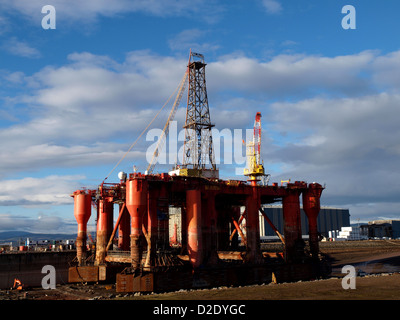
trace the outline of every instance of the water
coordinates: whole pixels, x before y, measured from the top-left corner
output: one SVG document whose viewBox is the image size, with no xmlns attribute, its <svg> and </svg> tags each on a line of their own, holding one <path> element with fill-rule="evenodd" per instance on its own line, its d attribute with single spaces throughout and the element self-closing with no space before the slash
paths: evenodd
<svg viewBox="0 0 400 320">
<path fill-rule="evenodd" d="M 374 274 L 391 273 L 400 273 L 400 256 L 396 256 L 398 257 L 394 257 L 381 260 L 374 260 L 363 262 L 352 264 L 348 264 L 355 267 L 356 271 L 359 276 Z M 332 275 L 343 275 L 342 270 L 342 266 L 332 267 Z"/>
</svg>

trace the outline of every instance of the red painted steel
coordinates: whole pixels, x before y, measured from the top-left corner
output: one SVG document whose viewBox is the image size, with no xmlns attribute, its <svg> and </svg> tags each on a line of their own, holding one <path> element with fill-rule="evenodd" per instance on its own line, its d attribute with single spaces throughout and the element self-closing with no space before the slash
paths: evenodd
<svg viewBox="0 0 400 320">
<path fill-rule="evenodd" d="M 304 209 L 309 219 L 311 252 L 315 257 L 318 252 L 318 244 L 316 219 L 319 211 L 319 201 L 323 187 L 318 184 L 307 184 L 303 182 L 290 183 L 285 186 L 279 186 L 275 183 L 268 186 L 256 186 L 240 181 L 211 180 L 188 177 L 170 177 L 166 175 L 143 175 L 135 173 L 130 175 L 129 179 L 107 188 L 96 200 L 99 209 L 97 230 L 99 235 L 107 230 L 116 230 L 120 228 L 119 248 L 125 250 L 129 247 L 125 240 L 125 248 L 121 243 L 130 233 L 130 256 L 115 256 L 115 252 L 111 253 L 103 259 L 101 238 L 97 237 L 96 264 L 108 266 L 108 263 L 130 264 L 137 274 L 143 272 L 158 273 L 159 268 L 177 266 L 182 264 L 170 265 L 170 261 L 189 261 L 193 269 L 193 275 L 200 274 L 204 268 L 212 270 L 214 266 L 220 266 L 222 258 L 224 266 L 232 257 L 221 252 L 232 252 L 239 249 L 237 241 L 238 232 L 231 232 L 244 217 L 246 234 L 240 234 L 246 240 L 245 249 L 240 255 L 240 261 L 251 266 L 263 266 L 266 257 L 261 253 L 259 222 L 259 212 L 262 204 L 282 201 L 283 206 L 285 247 L 284 260 L 288 265 L 294 263 L 303 263 L 309 256 L 305 250 L 301 232 L 300 207 L 300 195 L 303 194 Z M 90 215 L 92 194 L 98 195 L 98 190 L 80 191 L 74 193 L 75 205 L 74 211 L 78 224 L 77 254 L 79 258 L 79 266 L 83 265 L 85 256 L 83 239 L 86 240 L 86 225 Z M 181 247 L 179 251 L 172 250 L 169 243 L 168 226 L 168 206 L 181 207 L 181 224 L 180 228 Z M 120 207 L 120 213 L 115 226 L 110 225 L 109 218 L 112 206 L 124 201 L 126 208 Z M 245 207 L 245 213 L 240 217 L 240 207 Z M 181 260 L 185 255 L 188 260 Z"/>
<path fill-rule="evenodd" d="M 303 208 L 308 218 L 309 232 L 310 250 L 313 257 L 317 257 L 319 252 L 319 238 L 317 224 L 317 218 L 320 211 L 320 199 L 323 189 L 321 185 L 317 183 L 311 183 L 307 189 L 303 191 Z"/>
<path fill-rule="evenodd" d="M 107 243 L 112 233 L 113 229 L 112 225 L 113 213 L 113 202 L 111 197 L 106 197 L 99 200 L 98 205 L 98 219 L 97 224 L 96 261 L 96 265 L 104 264 L 105 260 Z"/>
<path fill-rule="evenodd" d="M 259 262 L 261 257 L 260 252 L 260 243 L 259 220 L 259 216 L 260 200 L 257 187 L 253 186 L 252 189 L 252 193 L 246 197 L 246 236 L 248 256 L 246 258 L 248 262 L 254 263 Z"/>
<path fill-rule="evenodd" d="M 129 179 L 126 183 L 126 206 L 128 210 L 131 217 L 131 250 L 132 266 L 135 270 L 140 267 L 140 263 L 141 255 L 139 244 L 139 240 L 142 230 L 142 221 L 143 217 L 147 210 L 148 192 L 148 183 L 146 179 L 138 178 Z"/>
<path fill-rule="evenodd" d="M 124 202 L 120 207 L 119 214 L 113 230 L 111 235 L 108 239 L 108 243 L 107 245 L 106 252 L 109 250 L 113 242 L 117 229 L 120 225 L 122 217 L 128 216 L 129 218 L 129 214 L 126 209 L 126 205 Z M 117 247 L 121 248 L 119 246 Z M 118 241 L 120 240 L 119 238 Z M 119 245 L 119 243 L 117 244 Z M 122 234 L 121 235 L 122 237 Z"/>
<path fill-rule="evenodd" d="M 77 257 L 79 265 L 84 265 L 85 261 L 87 230 L 87 223 L 90 218 L 91 214 L 91 193 L 84 190 L 79 190 L 73 193 L 74 201 L 74 215 L 76 219 L 78 226 L 77 237 L 76 241 Z"/>
<path fill-rule="evenodd" d="M 155 225 L 155 230 L 157 230 L 157 234 L 158 241 L 157 246 L 161 249 L 167 249 L 169 246 L 169 209 L 168 192 L 164 183 L 160 188 L 159 192 L 159 196 L 157 200 L 157 213 L 155 223 L 159 225 L 157 229 L 157 225 Z"/>
<path fill-rule="evenodd" d="M 178 244 L 177 227 L 177 225 L 175 222 L 173 228 L 173 233 L 170 239 L 170 244 L 173 246 L 179 245 Z"/>
<path fill-rule="evenodd" d="M 254 145 L 256 156 L 256 161 L 258 165 L 261 164 L 261 112 L 257 112 L 255 117 L 254 130 Z"/>
<path fill-rule="evenodd" d="M 285 244 L 284 238 L 282 236 L 278 230 L 274 225 L 271 220 L 270 220 L 265 212 L 260 208 L 259 210 L 263 216 L 264 218 L 270 226 L 280 239 L 283 244 Z"/>
<path fill-rule="evenodd" d="M 147 241 L 147 254 L 145 264 L 146 269 L 149 269 L 153 263 L 155 255 L 155 250 L 158 240 L 159 242 L 158 231 L 157 207 L 158 199 L 161 191 L 157 188 L 148 192 L 148 205 L 147 216 L 144 216 L 143 224 L 147 234 L 146 243 Z"/>
<path fill-rule="evenodd" d="M 188 224 L 187 231 L 188 229 L 188 243 L 187 243 L 190 262 L 195 269 L 201 265 L 203 261 L 203 241 L 202 236 L 201 213 L 201 190 L 187 190 L 186 193 L 187 222 Z"/>
<path fill-rule="evenodd" d="M 118 248 L 124 251 L 128 251 L 129 250 L 130 242 L 130 217 L 127 207 L 126 209 L 126 205 L 121 205 L 124 207 L 119 210 L 123 209 L 121 218 L 119 223 L 118 236 Z"/>
<path fill-rule="evenodd" d="M 204 194 L 204 197 L 201 197 L 202 204 L 201 205 L 201 227 L 202 225 L 201 231 L 202 233 L 203 245 L 204 263 L 208 265 L 214 265 L 218 263 L 217 244 L 218 239 L 217 230 L 217 215 L 215 205 L 215 193 L 212 191 L 208 191 L 210 192 Z"/>
<path fill-rule="evenodd" d="M 289 189 L 288 194 L 284 197 L 282 201 L 283 211 L 284 227 L 285 249 L 285 259 L 287 262 L 291 262 L 297 259 L 298 250 L 302 240 L 301 227 L 300 204 L 299 198 L 300 194 L 300 190 L 296 189 Z"/>
</svg>

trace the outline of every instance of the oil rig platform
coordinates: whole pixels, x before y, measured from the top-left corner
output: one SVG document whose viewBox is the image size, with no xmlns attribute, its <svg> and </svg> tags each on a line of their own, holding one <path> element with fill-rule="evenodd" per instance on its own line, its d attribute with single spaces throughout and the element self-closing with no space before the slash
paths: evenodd
<svg viewBox="0 0 400 320">
<path fill-rule="evenodd" d="M 163 133 L 167 134 L 168 123 L 173 118 L 187 82 L 189 86 L 185 128 L 184 157 L 182 164 L 169 172 L 153 175 L 154 161 L 150 164 L 145 173 L 135 172 L 128 174 L 121 172 L 117 183 L 101 183 L 96 190 L 77 190 L 71 195 L 74 199 L 74 214 L 78 224 L 77 253 L 74 263 L 69 269 L 69 282 L 115 282 L 117 292 L 157 292 L 218 286 L 233 286 L 260 283 L 306 280 L 320 278 L 329 274 L 329 268 L 319 252 L 319 237 L 316 220 L 320 210 L 320 198 L 324 188 L 318 183 L 295 182 L 284 185 L 259 183 L 266 175 L 261 159 L 261 113 L 256 114 L 253 140 L 247 144 L 248 165 L 244 173 L 248 180 L 224 180 L 219 178 L 219 172 L 215 165 L 211 131 L 211 124 L 205 80 L 205 64 L 203 55 L 191 52 L 187 69 Z M 259 219 L 261 213 L 285 245 L 283 252 L 265 252 L 261 249 Z M 282 236 L 262 210 L 262 205 L 281 202 L 283 207 L 284 231 Z M 96 209 L 97 223 L 95 252 L 90 255 L 86 249 L 87 224 L 92 212 L 92 206 Z M 170 207 L 180 208 L 180 235 L 181 242 L 171 241 L 169 222 Z M 304 241 L 301 234 L 300 199 L 308 219 L 309 229 L 308 246 Z M 114 224 L 114 205 L 119 205 L 118 216 Z M 160 138 L 160 146 L 155 150 L 153 160 L 157 159 L 162 143 Z"/>
</svg>

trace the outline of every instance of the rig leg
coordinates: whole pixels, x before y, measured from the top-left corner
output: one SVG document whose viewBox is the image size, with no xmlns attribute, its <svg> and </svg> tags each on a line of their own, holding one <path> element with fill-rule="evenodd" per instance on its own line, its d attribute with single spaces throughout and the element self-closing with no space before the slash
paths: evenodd
<svg viewBox="0 0 400 320">
<path fill-rule="evenodd" d="M 323 189 L 321 185 L 314 183 L 315 184 L 310 184 L 307 190 L 303 192 L 303 208 L 308 218 L 309 228 L 309 238 L 310 250 L 313 257 L 317 259 L 319 252 L 319 238 L 317 224 L 317 219 L 320 209 L 320 198 Z"/>
<path fill-rule="evenodd" d="M 201 222 L 201 190 L 186 190 L 186 199 L 188 231 L 188 239 L 187 243 L 190 262 L 195 269 L 199 267 L 203 262 L 203 256 L 204 258 L 203 249 L 202 229 Z"/>
<path fill-rule="evenodd" d="M 261 258 L 260 241 L 259 220 L 259 216 L 258 209 L 260 205 L 257 196 L 256 189 L 253 189 L 253 195 L 247 196 L 246 201 L 246 237 L 248 253 L 248 259 L 247 257 L 248 262 L 255 263 L 259 262 Z"/>
<path fill-rule="evenodd" d="M 302 240 L 301 227 L 300 205 L 299 196 L 299 190 L 291 190 L 288 195 L 285 196 L 282 201 L 283 209 L 284 227 L 285 249 L 285 262 L 295 262 L 298 258 L 298 253 L 303 242 Z"/>
</svg>

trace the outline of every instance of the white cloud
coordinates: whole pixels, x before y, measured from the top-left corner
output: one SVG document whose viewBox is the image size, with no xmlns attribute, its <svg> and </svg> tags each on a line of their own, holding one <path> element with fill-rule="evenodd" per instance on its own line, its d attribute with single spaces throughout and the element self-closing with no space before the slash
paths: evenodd
<svg viewBox="0 0 400 320">
<path fill-rule="evenodd" d="M 274 57 L 269 61 L 263 62 L 243 56 L 229 57 L 223 60 L 209 63 L 208 68 L 208 82 L 213 90 L 240 90 L 245 92 L 256 93 L 263 92 L 264 95 L 271 97 L 306 96 L 314 95 L 323 92 L 327 94 L 357 94 L 370 91 L 370 85 L 366 79 L 360 75 L 362 71 L 368 71 L 376 56 L 373 51 L 365 51 L 358 54 L 332 57 L 297 55 L 279 55 Z"/>
<path fill-rule="evenodd" d="M 400 154 L 398 115 L 399 96 L 397 75 L 400 71 L 400 65 L 395 63 L 398 52 L 382 55 L 373 51 L 365 51 L 358 54 L 332 57 L 300 55 L 278 55 L 267 61 L 261 61 L 241 55 L 224 56 L 216 61 L 207 61 L 207 84 L 212 121 L 220 131 L 225 128 L 249 128 L 253 124 L 255 112 L 261 111 L 263 115 L 263 156 L 267 172 L 272 166 L 277 182 L 281 178 L 324 182 L 328 184 L 323 196 L 326 204 L 352 204 L 361 207 L 367 203 L 395 203 L 400 189 L 397 166 Z M 186 59 L 159 56 L 147 51 L 129 52 L 123 62 L 117 62 L 106 56 L 97 56 L 90 53 L 72 53 L 68 58 L 70 63 L 59 67 L 47 67 L 30 76 L 22 74 L 5 75 L 14 78 L 13 85 L 26 89 L 29 82 L 29 91 L 11 98 L 20 104 L 25 104 L 24 115 L 28 120 L 1 129 L 2 152 L 0 158 L 2 165 L 0 173 L 3 177 L 28 170 L 62 167 L 67 168 L 83 165 L 116 163 L 178 85 L 186 67 Z M 56 195 L 62 193 L 40 193 L 30 188 L 23 199 L 9 190 L 3 196 L 3 203 L 14 204 L 14 198 L 28 204 L 63 203 Z M 145 159 L 146 144 L 143 140 L 131 154 L 133 160 Z M 162 128 L 170 108 L 163 117 L 151 127 Z M 183 123 L 185 100 L 177 117 Z M 376 85 L 384 81 L 386 92 Z M 68 185 L 65 190 L 75 190 Z M 19 184 L 14 180 L 10 185 Z"/>
<path fill-rule="evenodd" d="M 0 16 L 0 35 L 1 35 L 9 31 L 9 23 L 8 19 L 3 16 Z"/>
<path fill-rule="evenodd" d="M 206 38 L 208 32 L 206 30 L 194 29 L 188 29 L 182 31 L 170 39 L 168 41 L 169 47 L 175 51 L 179 51 L 184 50 L 186 53 L 188 49 L 192 49 L 193 52 L 200 52 L 207 55 L 208 52 L 217 50 L 220 46 L 218 45 L 202 41 L 202 39 Z"/>
<path fill-rule="evenodd" d="M 290 47 L 298 45 L 299 43 L 295 41 L 291 40 L 286 40 L 284 41 L 280 44 L 280 45 L 284 47 Z"/>
<path fill-rule="evenodd" d="M 283 143 L 264 153 L 265 159 L 271 163 L 285 163 L 288 169 L 280 175 L 297 180 L 319 181 L 327 184 L 327 188 L 324 192 L 324 201 L 330 204 L 368 203 L 393 202 L 397 201 L 400 190 L 400 174 L 397 167 L 400 156 L 400 149 L 398 119 L 400 99 L 400 95 L 383 93 L 379 94 L 349 98 L 334 99 L 314 98 L 292 103 L 274 103 L 270 115 L 270 130 L 275 133 L 287 131 L 296 136 L 296 141 L 292 138 L 288 141 L 283 137 Z M 279 141 L 279 133 L 274 140 Z"/>
<path fill-rule="evenodd" d="M 71 192 L 81 187 L 79 181 L 86 177 L 80 175 L 66 176 L 51 175 L 43 178 L 36 178 L 28 177 L 20 179 L 1 180 L 2 192 L 0 196 L 0 206 L 24 206 L 63 205 L 73 203 L 73 200 L 70 196 Z"/>
<path fill-rule="evenodd" d="M 391 90 L 400 88 L 400 72 L 399 74 L 400 66 L 400 51 L 394 51 L 396 52 L 391 52 L 386 55 L 381 56 L 377 57 L 372 67 L 373 69 L 373 81 L 376 86 Z"/>
<path fill-rule="evenodd" d="M 25 231 L 35 233 L 44 233 L 48 234 L 55 233 L 68 233 L 72 234 L 77 232 L 76 221 L 69 219 L 64 219 L 60 217 L 55 211 L 46 214 L 38 212 L 36 216 L 24 215 L 13 213 L 0 213 L 0 232 L 5 231 Z M 91 228 L 87 228 L 90 230 Z"/>
<path fill-rule="evenodd" d="M 50 145 L 46 144 L 26 146 L 26 147 L 21 146 L 18 148 L 12 145 L 6 145 L 4 149 L 11 150 L 1 154 L 0 159 L 2 166 L 0 172 L 0 176 L 8 176 L 16 173 L 25 171 L 29 172 L 38 171 L 45 168 L 50 170 L 56 168 L 64 167 L 93 166 L 111 164 L 115 163 L 127 152 L 129 144 L 122 145 L 115 143 L 105 143 L 92 146 L 85 146 L 79 145 L 67 147 L 58 145 Z M 135 150 L 130 153 L 129 159 L 144 157 L 145 152 Z"/>
<path fill-rule="evenodd" d="M 141 110 L 148 106 L 163 103 L 175 89 L 185 71 L 186 61 L 165 57 L 156 56 L 148 52 L 136 51 L 128 54 L 124 63 L 119 64 L 107 57 L 97 56 L 87 53 L 74 53 L 69 56 L 72 64 L 57 68 L 47 67 L 31 77 L 41 86 L 34 98 L 36 102 L 49 108 L 74 111 L 78 110 L 86 113 L 93 112 L 92 116 L 101 115 L 99 111 L 108 112 L 112 109 Z"/>
<path fill-rule="evenodd" d="M 351 221 L 355 223 L 366 223 L 373 220 L 389 220 L 393 219 L 398 220 L 400 212 L 399 203 L 397 202 L 380 202 L 378 203 L 353 203 L 342 206 L 349 208 L 350 216 Z"/>
<path fill-rule="evenodd" d="M 41 55 L 39 51 L 35 48 L 31 46 L 27 43 L 23 41 L 18 40 L 18 39 L 14 37 L 4 42 L 3 41 L 2 49 L 7 52 L 14 55 L 22 57 L 31 58 L 39 58 Z"/>
<path fill-rule="evenodd" d="M 262 0 L 262 3 L 268 14 L 277 14 L 281 12 L 283 8 L 280 2 L 276 0 Z"/>
<path fill-rule="evenodd" d="M 105 0 L 84 0 L 86 1 L 72 0 L 67 1 L 61 0 L 52 0 L 51 5 L 55 6 L 57 21 L 62 21 L 64 27 L 67 23 L 80 27 L 96 20 L 100 17 L 113 17 L 134 12 L 140 12 L 156 16 L 164 17 L 175 16 L 190 16 L 194 14 L 197 17 L 202 17 L 207 21 L 208 19 L 215 20 L 215 11 L 220 12 L 219 6 L 204 0 L 194 0 L 190 1 L 182 0 L 115 0 L 111 1 Z M 17 1 L 0 1 L 0 8 L 2 12 L 17 12 L 23 15 L 33 23 L 37 24 L 45 16 L 41 12 L 42 7 L 49 4 L 48 1 L 42 0 L 31 1 L 29 0 L 21 0 Z M 209 10 L 211 5 L 213 5 L 213 10 Z M 211 15 L 212 19 L 206 16 Z"/>
<path fill-rule="evenodd" d="M 62 166 L 73 167 L 80 165 L 115 163 L 121 158 L 131 144 L 151 120 L 177 87 L 184 73 L 186 62 L 167 57 L 161 57 L 144 52 L 130 52 L 122 65 L 107 57 L 98 57 L 88 53 L 74 53 L 69 56 L 71 63 L 58 68 L 47 67 L 29 77 L 15 74 L 14 85 L 25 89 L 27 83 L 31 83 L 31 91 L 22 90 L 22 95 L 10 98 L 9 103 L 25 104 L 28 111 L 23 110 L 22 117 L 31 116 L 28 120 L 0 129 L 3 151 L 0 155 L 1 163 L 0 176 L 8 175 L 28 169 L 37 171 L 41 168 Z M 174 99 L 173 98 L 151 127 L 163 127 Z M 145 143 L 142 139 L 129 156 L 144 159 Z M 115 138 L 120 141 L 114 143 Z"/>
</svg>

